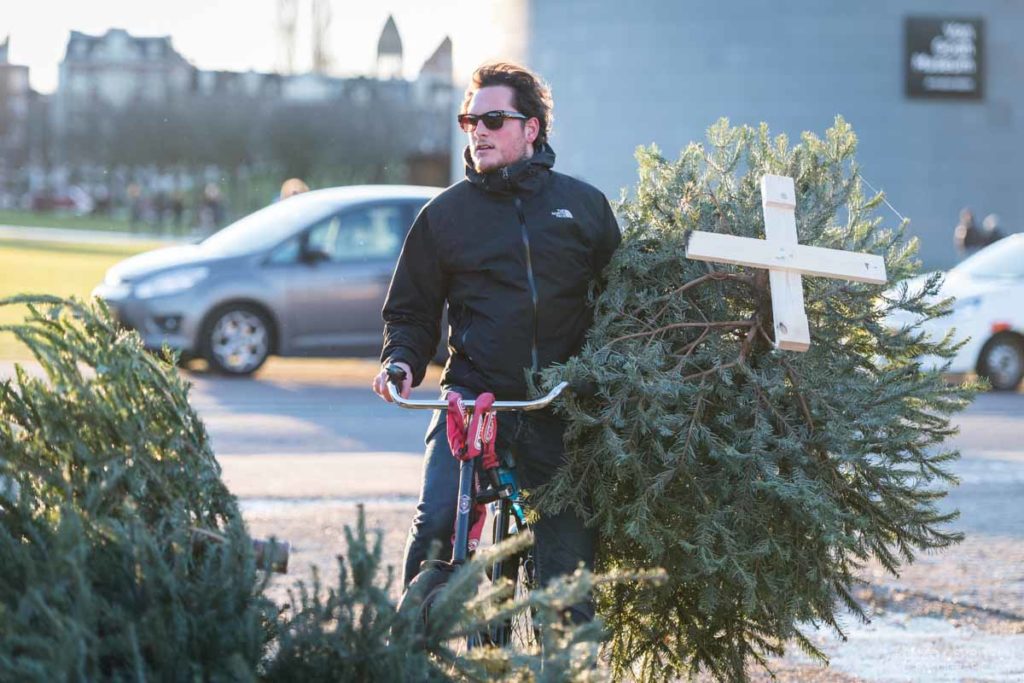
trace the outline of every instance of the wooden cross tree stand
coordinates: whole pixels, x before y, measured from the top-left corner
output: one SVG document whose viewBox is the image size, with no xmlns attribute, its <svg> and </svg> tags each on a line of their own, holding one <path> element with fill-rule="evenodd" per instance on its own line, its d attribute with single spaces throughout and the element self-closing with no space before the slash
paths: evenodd
<svg viewBox="0 0 1024 683">
<path fill-rule="evenodd" d="M 793 178 L 766 174 L 761 181 L 762 204 L 765 222 L 766 240 L 697 231 L 691 234 L 686 255 L 690 259 L 768 269 L 774 321 L 774 344 L 779 349 L 803 352 L 810 347 L 809 328 L 804 306 L 802 283 L 802 275 L 815 275 L 875 284 L 887 283 L 884 259 L 876 255 L 800 245 L 797 240 L 795 216 L 795 191 Z"/>
</svg>

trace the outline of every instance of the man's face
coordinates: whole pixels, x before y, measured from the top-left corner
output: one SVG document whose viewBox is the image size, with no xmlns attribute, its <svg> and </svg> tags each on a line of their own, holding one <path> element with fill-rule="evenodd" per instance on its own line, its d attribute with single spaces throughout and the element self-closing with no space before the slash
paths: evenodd
<svg viewBox="0 0 1024 683">
<path fill-rule="evenodd" d="M 504 167 L 531 156 L 533 152 L 532 145 L 539 130 L 539 122 L 535 117 L 525 121 L 518 119 L 505 119 L 501 128 L 497 130 L 489 130 L 481 120 L 474 130 L 468 133 L 471 159 L 477 172 L 483 173 Z M 503 85 L 483 87 L 474 94 L 465 113 L 480 115 L 490 111 L 518 111 L 513 107 L 514 92 L 511 87 Z"/>
</svg>

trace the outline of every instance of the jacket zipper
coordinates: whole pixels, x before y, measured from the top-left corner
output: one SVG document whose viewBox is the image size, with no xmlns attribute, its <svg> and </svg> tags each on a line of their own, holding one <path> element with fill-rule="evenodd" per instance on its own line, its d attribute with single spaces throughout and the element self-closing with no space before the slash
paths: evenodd
<svg viewBox="0 0 1024 683">
<path fill-rule="evenodd" d="M 537 343 L 538 319 L 538 295 L 533 271 L 529 239 L 521 199 L 517 196 L 514 201 L 520 223 L 523 244 L 525 252 L 528 284 L 530 288 L 533 308 L 533 324 L 531 354 L 532 368 L 534 373 L 539 372 L 539 363 Z"/>
</svg>

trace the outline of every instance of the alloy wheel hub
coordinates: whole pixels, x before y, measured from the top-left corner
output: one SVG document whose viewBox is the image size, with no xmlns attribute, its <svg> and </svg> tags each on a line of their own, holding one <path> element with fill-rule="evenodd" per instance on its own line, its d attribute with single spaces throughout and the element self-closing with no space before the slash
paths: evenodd
<svg viewBox="0 0 1024 683">
<path fill-rule="evenodd" d="M 264 323 L 257 315 L 244 311 L 231 311 L 217 320 L 211 336 L 211 349 L 220 364 L 233 372 L 243 373 L 257 366 L 268 353 L 268 332 Z"/>
</svg>

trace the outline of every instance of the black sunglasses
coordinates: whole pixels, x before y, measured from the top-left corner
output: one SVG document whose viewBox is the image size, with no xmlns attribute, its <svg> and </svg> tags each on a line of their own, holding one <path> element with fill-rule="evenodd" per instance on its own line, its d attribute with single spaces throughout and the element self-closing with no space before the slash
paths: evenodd
<svg viewBox="0 0 1024 683">
<path fill-rule="evenodd" d="M 472 114 L 461 114 L 457 117 L 460 127 L 467 133 L 473 132 L 476 128 L 479 121 L 483 121 L 486 128 L 490 130 L 499 130 L 506 119 L 520 119 L 525 120 L 529 118 L 523 114 L 518 112 L 498 110 L 493 110 L 480 115 Z"/>
</svg>

